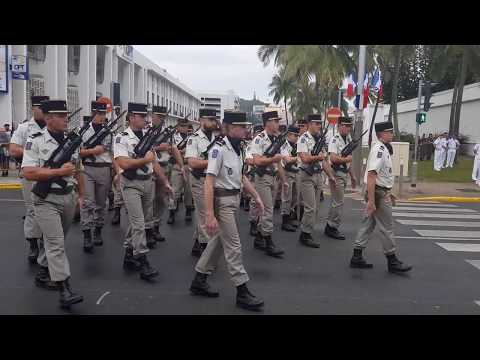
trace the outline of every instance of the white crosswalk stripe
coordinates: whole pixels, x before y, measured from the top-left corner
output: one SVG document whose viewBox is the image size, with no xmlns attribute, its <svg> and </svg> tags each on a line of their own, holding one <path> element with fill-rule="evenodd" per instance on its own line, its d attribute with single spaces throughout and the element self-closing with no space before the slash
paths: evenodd
<svg viewBox="0 0 480 360">
<path fill-rule="evenodd" d="M 469 238 L 479 238 L 480 236 L 480 231 L 468 231 L 446 230 L 427 230 L 413 229 L 415 232 L 422 236 L 441 237 L 446 237 Z"/>
<path fill-rule="evenodd" d="M 429 203 L 401 203 L 397 202 L 396 206 L 404 206 L 409 207 L 413 206 L 418 207 L 433 207 L 452 208 L 458 208 L 458 205 L 450 204 Z"/>
<path fill-rule="evenodd" d="M 424 213 L 402 212 L 393 212 L 393 217 L 403 217 L 426 218 L 435 218 L 458 219 L 480 219 L 480 214 L 447 214 L 441 213 L 443 214 L 431 213 Z"/>
<path fill-rule="evenodd" d="M 459 222 L 457 221 L 447 221 L 449 220 L 444 221 L 436 220 L 418 220 L 400 219 L 396 219 L 397 222 L 404 225 L 427 226 L 433 226 L 462 227 L 480 227 L 480 222 L 466 221 Z"/>
<path fill-rule="evenodd" d="M 403 207 L 396 206 L 392 207 L 393 210 L 408 211 L 412 211 L 433 212 L 441 212 L 460 213 L 477 213 L 477 211 L 471 209 L 453 208 L 443 208 L 421 207 Z"/>
</svg>

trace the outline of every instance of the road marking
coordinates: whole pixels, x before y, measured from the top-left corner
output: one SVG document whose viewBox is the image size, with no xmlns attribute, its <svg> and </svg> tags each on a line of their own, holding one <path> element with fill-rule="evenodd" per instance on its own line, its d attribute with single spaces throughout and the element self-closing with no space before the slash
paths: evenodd
<svg viewBox="0 0 480 360">
<path fill-rule="evenodd" d="M 449 243 L 435 243 L 438 245 L 448 251 L 461 252 L 480 252 L 480 244 L 469 244 Z"/>
<path fill-rule="evenodd" d="M 468 222 L 450 221 L 446 221 L 438 220 L 440 221 L 430 220 L 420 220 L 400 219 L 396 219 L 397 222 L 404 225 L 426 226 L 430 226 L 463 227 L 480 227 L 480 222 Z"/>
<path fill-rule="evenodd" d="M 469 263 L 478 269 L 480 269 L 480 260 L 464 260 Z"/>
<path fill-rule="evenodd" d="M 422 236 L 399 236 L 395 235 L 395 238 L 402 239 L 417 239 L 436 240 L 440 240 L 459 241 L 480 241 L 480 238 L 460 238 L 450 237 Z"/>
<path fill-rule="evenodd" d="M 480 306 L 480 301 L 474 301 L 476 304 Z"/>
<path fill-rule="evenodd" d="M 400 206 L 405 206 L 432 207 L 441 207 L 454 208 L 459 206 L 457 205 L 450 204 L 428 203 L 429 204 L 423 203 L 412 203 L 408 202 L 404 203 L 398 203 L 397 201 L 397 207 Z"/>
<path fill-rule="evenodd" d="M 24 200 L 22 199 L 0 199 L 0 201 L 7 202 L 24 202 Z"/>
<path fill-rule="evenodd" d="M 98 300 L 96 303 L 96 305 L 100 305 L 101 302 L 104 298 L 105 297 L 109 294 L 111 293 L 108 291 L 106 291 Z"/>
<path fill-rule="evenodd" d="M 480 219 L 480 215 L 478 214 L 447 214 L 425 213 L 410 213 L 394 212 L 392 213 L 394 217 L 404 217 L 425 218 L 440 218 L 455 219 L 453 218 L 462 219 L 469 219 L 471 220 L 476 219 Z"/>
<path fill-rule="evenodd" d="M 422 236 L 430 236 L 434 237 L 436 236 L 445 237 L 468 238 L 479 238 L 480 236 L 480 231 L 471 231 L 449 230 L 425 230 L 413 229 L 415 232 Z"/>
<path fill-rule="evenodd" d="M 394 210 L 406 211 L 404 210 L 413 211 L 418 211 L 427 212 L 425 211 L 434 212 L 449 212 L 456 213 L 460 212 L 471 213 L 477 213 L 477 211 L 472 209 L 452 208 L 441 208 L 421 207 L 399 207 L 397 206 L 393 207 L 393 211 Z"/>
</svg>

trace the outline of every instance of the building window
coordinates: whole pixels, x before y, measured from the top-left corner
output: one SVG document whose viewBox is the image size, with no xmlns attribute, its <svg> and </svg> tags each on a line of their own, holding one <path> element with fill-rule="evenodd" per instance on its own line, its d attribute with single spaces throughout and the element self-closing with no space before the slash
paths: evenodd
<svg viewBox="0 0 480 360">
<path fill-rule="evenodd" d="M 149 91 L 147 91 L 147 107 L 149 104 Z"/>
<path fill-rule="evenodd" d="M 80 53 L 81 49 L 80 45 L 68 45 L 68 72 L 75 73 L 73 74 L 78 75 L 80 66 Z"/>
<path fill-rule="evenodd" d="M 161 105 L 164 106 L 164 98 L 162 95 L 162 97 L 161 100 L 162 98 Z"/>
<path fill-rule="evenodd" d="M 104 80 L 105 59 L 106 47 L 101 45 L 97 45 L 97 54 L 96 75 L 96 81 L 98 84 L 102 84 Z"/>
<path fill-rule="evenodd" d="M 157 106 L 160 105 L 159 102 L 159 95 L 157 95 Z"/>
<path fill-rule="evenodd" d="M 154 101 L 155 97 L 153 91 L 152 93 L 152 105 L 154 105 Z"/>
<path fill-rule="evenodd" d="M 30 59 L 42 62 L 44 62 L 46 58 L 46 45 L 27 45 L 27 54 Z"/>
</svg>

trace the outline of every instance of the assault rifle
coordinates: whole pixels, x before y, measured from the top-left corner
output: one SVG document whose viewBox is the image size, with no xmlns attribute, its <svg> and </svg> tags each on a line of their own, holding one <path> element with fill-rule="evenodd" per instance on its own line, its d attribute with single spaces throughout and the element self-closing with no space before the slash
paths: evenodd
<svg viewBox="0 0 480 360">
<path fill-rule="evenodd" d="M 89 123 L 83 125 L 78 132 L 78 133 L 74 130 L 67 134 L 65 141 L 53 152 L 49 159 L 45 162 L 44 167 L 56 169 L 60 168 L 67 162 L 71 161 L 71 158 L 75 152 L 80 146 L 82 142 L 82 137 L 89 127 Z M 45 181 L 38 181 L 32 189 L 33 193 L 43 199 L 45 199 L 50 191 L 51 186 L 54 182 L 64 188 L 67 186 L 67 182 L 60 177 L 55 177 Z"/>
<path fill-rule="evenodd" d="M 109 135 L 114 133 L 116 131 L 112 131 L 113 127 L 115 126 L 118 121 L 127 111 L 125 110 L 118 116 L 108 124 L 103 126 L 98 132 L 92 135 L 89 139 L 84 142 L 83 147 L 86 149 L 92 149 L 98 145 L 102 144 L 103 140 Z M 93 162 L 95 162 L 95 156 L 91 155 L 84 158 L 84 160 L 89 159 Z"/>
<path fill-rule="evenodd" d="M 210 143 L 204 151 L 200 154 L 200 158 L 203 160 L 207 160 L 208 158 L 208 153 L 215 143 L 223 137 L 222 135 L 217 135 Z M 191 169 L 190 173 L 197 179 L 198 179 L 202 176 L 203 172 L 203 169 Z"/>
<path fill-rule="evenodd" d="M 311 156 L 316 156 L 322 151 L 326 144 L 326 136 L 328 129 L 329 125 L 328 124 L 324 131 L 316 142 L 314 147 L 311 152 Z M 316 172 L 317 172 L 319 168 L 317 162 L 318 161 L 315 161 L 311 163 L 305 168 L 300 168 L 304 171 L 309 175 L 311 176 Z"/>
<path fill-rule="evenodd" d="M 284 131 L 286 132 L 280 134 L 270 145 L 265 151 L 263 155 L 264 156 L 268 158 L 271 158 L 275 156 L 280 150 L 286 141 L 288 131 Z M 262 178 L 265 174 L 268 166 L 256 166 L 255 172 Z"/>
<path fill-rule="evenodd" d="M 82 107 L 79 108 L 72 113 L 67 117 L 67 122 L 71 120 L 69 119 L 72 119 L 76 114 L 82 110 Z"/>
<path fill-rule="evenodd" d="M 346 158 L 348 156 L 352 154 L 354 150 L 358 147 L 362 138 L 369 130 L 370 129 L 367 129 L 356 139 L 353 140 L 346 145 L 343 149 L 340 154 L 340 157 Z M 347 164 L 333 164 L 333 169 L 342 171 L 346 173 L 348 171 L 347 168 Z"/>
</svg>

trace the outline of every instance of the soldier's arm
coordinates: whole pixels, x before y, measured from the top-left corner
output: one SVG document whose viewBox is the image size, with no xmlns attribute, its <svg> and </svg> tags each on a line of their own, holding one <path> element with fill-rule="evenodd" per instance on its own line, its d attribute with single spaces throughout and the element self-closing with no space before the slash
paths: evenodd
<svg viewBox="0 0 480 360">
<path fill-rule="evenodd" d="M 208 160 L 204 160 L 196 158 L 188 158 L 187 161 L 189 166 L 193 169 L 206 169 L 208 165 Z"/>
<path fill-rule="evenodd" d="M 170 185 L 170 184 L 166 175 L 165 176 L 165 172 L 158 163 L 156 160 L 153 164 L 153 169 L 157 177 L 161 182 L 163 185 L 164 186 L 169 187 Z"/>
<path fill-rule="evenodd" d="M 307 153 L 308 152 L 299 152 L 298 154 L 300 158 L 303 163 L 310 163 L 324 160 L 325 157 L 323 153 L 322 152 L 318 155 L 315 156 Z"/>
<path fill-rule="evenodd" d="M 124 170 L 132 169 L 136 169 L 146 165 L 151 162 L 149 158 L 132 159 L 127 157 L 121 156 L 114 158 L 117 162 L 118 166 Z"/>
<path fill-rule="evenodd" d="M 181 153 L 176 146 L 172 146 L 172 154 L 176 162 L 176 164 L 180 166 L 180 168 L 183 168 L 183 164 L 184 164 L 182 155 L 181 154 Z"/>
<path fill-rule="evenodd" d="M 39 158 L 39 151 L 36 144 L 29 141 L 27 141 L 22 163 L 22 168 L 24 176 L 27 180 L 34 181 L 46 181 L 50 179 L 55 177 L 59 177 L 68 176 L 72 174 L 74 170 L 74 166 L 69 162 L 65 164 L 60 168 L 54 169 L 44 167 L 40 167 Z"/>
<path fill-rule="evenodd" d="M 368 202 L 372 204 L 375 204 L 375 188 L 377 175 L 376 171 L 372 170 L 368 171 L 367 180 L 367 186 Z"/>
<path fill-rule="evenodd" d="M 253 161 L 256 166 L 268 166 L 274 163 L 276 163 L 280 161 L 283 157 L 281 154 L 277 154 L 274 156 L 269 158 L 265 156 L 256 154 L 253 154 Z"/>
<path fill-rule="evenodd" d="M 256 201 L 261 201 L 260 197 L 258 193 L 253 185 L 248 178 L 247 178 L 244 174 L 242 178 L 243 188 L 246 193 L 250 194 L 255 200 Z"/>
<path fill-rule="evenodd" d="M 325 159 L 322 162 L 323 168 L 325 172 L 331 181 L 335 182 L 335 175 L 332 168 L 331 167 L 330 163 Z"/>
<path fill-rule="evenodd" d="M 215 180 L 215 175 L 209 174 L 207 174 L 204 184 L 204 192 L 205 210 L 206 216 L 210 217 L 214 217 L 213 195 L 213 191 Z"/>
<path fill-rule="evenodd" d="M 23 156 L 23 147 L 19 145 L 14 143 L 10 143 L 9 147 L 9 151 L 12 156 L 17 159 L 21 159 Z"/>
<path fill-rule="evenodd" d="M 83 198 L 85 192 L 85 188 L 84 177 L 83 172 L 77 172 L 75 176 L 78 186 L 78 196 L 82 198 Z"/>
</svg>

